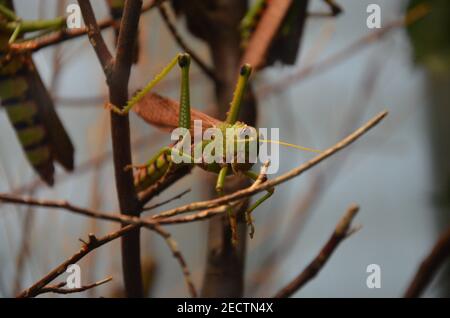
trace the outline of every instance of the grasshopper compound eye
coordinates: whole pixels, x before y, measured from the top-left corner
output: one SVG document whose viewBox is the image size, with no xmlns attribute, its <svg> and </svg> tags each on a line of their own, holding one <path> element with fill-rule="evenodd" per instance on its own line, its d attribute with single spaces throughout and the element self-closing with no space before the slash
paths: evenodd
<svg viewBox="0 0 450 318">
<path fill-rule="evenodd" d="M 185 53 L 180 53 L 178 57 L 178 63 L 181 68 L 185 67 L 190 65 L 191 58 L 189 54 Z"/>
<path fill-rule="evenodd" d="M 246 77 L 250 76 L 250 75 L 252 71 L 252 66 L 249 64 L 245 64 L 241 67 L 240 74 L 242 76 L 246 76 Z"/>
</svg>

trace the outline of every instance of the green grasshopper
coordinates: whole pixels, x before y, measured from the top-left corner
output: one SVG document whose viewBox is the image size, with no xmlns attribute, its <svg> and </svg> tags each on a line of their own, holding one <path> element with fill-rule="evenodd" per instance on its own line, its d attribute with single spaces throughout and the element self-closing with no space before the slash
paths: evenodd
<svg viewBox="0 0 450 318">
<path fill-rule="evenodd" d="M 122 108 L 109 104 L 108 108 L 120 115 L 126 115 L 133 108 L 139 116 L 151 124 L 167 128 L 183 128 L 189 131 L 192 127 L 192 121 L 196 119 L 202 120 L 203 128 L 215 127 L 223 131 L 230 129 L 240 131 L 249 126 L 237 120 L 242 102 L 252 69 L 250 65 L 246 64 L 241 68 L 238 80 L 228 114 L 224 123 L 190 107 L 189 78 L 190 58 L 189 54 L 179 54 L 146 86 L 139 92 Z M 222 163 L 204 163 L 208 160 L 199 161 L 191 155 L 196 153 L 195 148 L 200 146 L 202 151 L 212 140 L 204 140 L 200 143 L 192 146 L 192 153 L 179 152 L 180 155 L 188 159 L 191 164 L 218 175 L 215 189 L 218 194 L 222 196 L 226 176 L 233 174 L 246 176 L 253 181 L 257 180 L 260 175 L 250 170 L 254 164 L 250 162 L 236 163 L 238 162 L 227 163 L 224 159 Z M 189 163 L 173 163 L 172 153 L 173 147 L 164 147 L 145 164 L 125 167 L 125 169 L 135 168 L 139 171 L 135 175 L 135 184 L 137 191 L 142 191 L 151 186 L 170 172 L 173 167 Z M 181 89 L 179 106 L 176 102 L 155 94 L 149 94 L 153 87 L 167 75 L 177 63 L 181 70 Z M 270 188 L 264 196 L 260 198 L 246 210 L 246 220 L 250 228 L 250 236 L 253 237 L 254 229 L 251 214 L 253 210 L 274 194 L 274 189 Z M 236 216 L 230 209 L 228 213 L 232 232 L 232 239 L 235 244 L 237 238 L 236 229 L 237 225 Z M 282 144 L 309 151 L 318 152 L 311 149 L 279 142 Z M 250 140 L 235 140 L 231 142 L 245 142 L 245 151 L 247 151 Z M 226 136 L 224 132 L 224 144 L 226 144 Z M 178 116 L 178 123 L 173 120 Z"/>
<path fill-rule="evenodd" d="M 11 0 L 0 0 L 0 94 L 1 104 L 5 109 L 30 164 L 45 182 L 51 186 L 54 182 L 54 160 L 59 161 L 67 170 L 72 170 L 74 165 L 74 148 L 54 108 L 53 102 L 41 78 L 29 53 L 9 55 L 8 44 L 13 42 L 20 37 L 22 33 L 37 31 L 46 31 L 64 26 L 65 20 L 61 18 L 52 20 L 32 21 L 23 21 L 15 15 Z"/>
</svg>

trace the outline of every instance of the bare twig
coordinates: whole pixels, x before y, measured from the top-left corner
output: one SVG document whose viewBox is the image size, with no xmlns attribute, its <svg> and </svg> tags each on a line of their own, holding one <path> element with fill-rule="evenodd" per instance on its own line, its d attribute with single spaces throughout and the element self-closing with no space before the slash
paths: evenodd
<svg viewBox="0 0 450 318">
<path fill-rule="evenodd" d="M 87 25 L 88 35 L 91 44 L 94 49 L 103 68 L 104 74 L 110 74 L 114 63 L 114 60 L 100 32 L 100 29 L 98 25 L 91 5 L 89 0 L 79 0 L 79 4 L 85 21 Z"/>
<path fill-rule="evenodd" d="M 81 248 L 78 252 L 74 254 L 50 272 L 27 289 L 21 292 L 17 297 L 22 298 L 34 297 L 39 294 L 40 290 L 43 288 L 56 278 L 65 272 L 69 265 L 76 263 L 92 251 L 101 246 L 128 233 L 134 229 L 132 225 L 122 228 L 118 231 L 111 233 L 101 238 L 97 238 L 93 235 L 89 235 L 89 240 L 87 244 L 83 244 Z"/>
<path fill-rule="evenodd" d="M 36 39 L 30 40 L 14 43 L 10 45 L 10 50 L 14 53 L 35 52 L 41 49 L 58 44 L 63 42 L 81 37 L 87 35 L 89 32 L 88 26 L 83 28 L 75 29 L 65 29 L 58 31 L 52 32 L 51 34 L 45 35 Z M 141 14 L 145 13 L 160 5 L 160 4 L 166 0 L 152 0 L 142 7 Z M 117 21 L 113 19 L 106 19 L 98 22 L 98 27 L 102 30 L 113 27 L 117 24 Z"/>
<path fill-rule="evenodd" d="M 191 192 L 191 189 L 188 189 L 166 200 L 150 206 L 146 207 L 144 207 L 142 211 L 144 212 L 148 211 L 153 210 L 164 205 L 181 198 L 188 193 Z"/>
<path fill-rule="evenodd" d="M 195 297 L 199 296 L 192 281 L 190 272 L 186 262 L 183 256 L 178 248 L 178 245 L 168 232 L 163 229 L 159 226 L 155 226 L 154 230 L 164 238 L 169 247 L 172 252 L 173 256 L 177 259 L 182 269 L 183 275 L 187 286 L 191 296 Z"/>
<path fill-rule="evenodd" d="M 158 180 L 155 184 L 146 189 L 146 190 L 139 193 L 139 200 L 142 206 L 146 204 L 151 200 L 173 184 L 181 178 L 189 174 L 193 168 L 193 166 L 185 165 L 186 166 L 177 167 L 172 171 L 168 172 L 168 174 L 162 180 Z"/>
<path fill-rule="evenodd" d="M 214 72 L 200 57 L 200 56 L 195 53 L 184 40 L 179 33 L 176 28 L 173 22 L 171 21 L 167 11 L 163 4 L 158 8 L 163 21 L 169 30 L 175 40 L 180 47 L 191 56 L 192 60 L 197 63 L 197 64 L 204 73 L 204 74 L 208 76 L 212 81 L 217 82 L 218 80 Z"/>
<path fill-rule="evenodd" d="M 430 253 L 422 262 L 418 270 L 406 291 L 404 297 L 409 298 L 415 298 L 420 296 L 433 278 L 438 270 L 449 257 L 450 255 L 450 226 L 440 237 L 432 249 Z"/>
<path fill-rule="evenodd" d="M 31 206 L 61 209 L 85 216 L 99 219 L 117 222 L 130 225 L 134 228 L 137 228 L 142 226 L 150 229 L 154 231 L 165 239 L 174 256 L 180 264 L 187 284 L 190 292 L 193 297 L 197 296 L 194 286 L 190 277 L 190 273 L 188 269 L 185 261 L 180 251 L 176 248 L 176 244 L 169 234 L 159 226 L 160 221 L 156 221 L 150 218 L 146 219 L 141 219 L 136 217 L 118 214 L 109 214 L 76 206 L 73 205 L 65 201 L 47 200 L 41 200 L 30 198 L 25 198 L 4 194 L 0 194 L 0 201 L 5 203 L 20 204 Z M 184 223 L 207 219 L 210 215 L 203 213 L 196 218 L 189 219 L 185 218 Z M 161 224 L 170 224 L 181 223 L 180 219 L 172 221 L 168 220 L 162 220 Z M 217 211 L 213 210 L 208 214 L 218 213 Z M 224 213 L 226 209 L 220 209 L 220 213 Z"/>
<path fill-rule="evenodd" d="M 333 0 L 324 0 L 324 1 L 329 7 L 331 11 L 331 15 L 334 16 L 340 15 L 339 14 L 343 11 L 341 6 L 338 4 Z"/>
<path fill-rule="evenodd" d="M 84 243 L 81 249 L 42 278 L 30 287 L 19 294 L 17 297 L 22 298 L 34 297 L 41 293 L 41 290 L 48 284 L 63 273 L 64 273 L 69 265 L 77 263 L 79 261 L 85 256 L 97 248 L 107 243 L 136 230 L 141 225 L 127 225 L 119 230 L 108 234 L 100 238 L 95 237 L 92 233 L 89 236 L 89 241 Z M 154 224 L 153 229 L 156 233 L 163 237 L 174 256 L 180 264 L 187 285 L 192 297 L 196 297 L 197 293 L 190 276 L 190 272 L 187 267 L 186 262 L 180 251 L 177 248 L 176 242 L 171 238 L 170 234 L 159 227 L 158 225 Z"/>
<path fill-rule="evenodd" d="M 308 282 L 316 276 L 326 263 L 334 251 L 344 239 L 348 236 L 352 220 L 360 209 L 357 205 L 352 205 L 341 219 L 335 229 L 333 233 L 327 242 L 322 248 L 318 255 L 314 259 L 296 278 L 278 292 L 273 298 L 285 298 L 291 296 L 300 289 Z"/>
<path fill-rule="evenodd" d="M 79 287 L 80 288 L 64 288 L 62 287 L 66 286 L 66 282 L 62 282 L 58 284 L 51 286 L 47 286 L 42 288 L 37 295 L 40 295 L 46 293 L 68 294 L 78 293 L 86 291 L 110 282 L 113 278 L 111 276 L 95 283 Z"/>
<path fill-rule="evenodd" d="M 110 103 L 121 106 L 126 104 L 128 97 L 128 85 L 134 53 L 131 48 L 135 47 L 142 4 L 142 0 L 126 1 L 121 21 L 117 47 L 117 53 L 114 61 L 103 39 L 91 6 L 89 0 L 78 0 L 84 20 L 88 27 L 88 35 L 92 45 L 103 68 L 109 90 Z M 124 167 L 131 165 L 131 149 L 129 120 L 128 116 L 122 116 L 111 113 L 111 133 L 113 149 L 114 166 L 117 192 L 121 213 L 128 215 L 135 213 L 140 213 L 141 206 L 134 187 L 132 171 L 124 171 Z M 122 238 L 122 256 L 123 272 L 126 292 L 129 297 L 143 297 L 140 257 L 140 239 L 139 228 Z"/>
</svg>

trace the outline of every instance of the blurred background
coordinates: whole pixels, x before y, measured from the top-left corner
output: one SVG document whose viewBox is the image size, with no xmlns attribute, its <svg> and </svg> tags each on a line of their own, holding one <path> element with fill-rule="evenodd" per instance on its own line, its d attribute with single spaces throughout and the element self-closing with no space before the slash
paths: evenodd
<svg viewBox="0 0 450 318">
<path fill-rule="evenodd" d="M 300 177 L 278 187 L 274 196 L 255 211 L 256 229 L 255 239 L 249 240 L 245 272 L 246 296 L 270 296 L 300 272 L 316 254 L 332 232 L 337 221 L 351 203 L 360 204 L 361 210 L 355 221 L 363 228 L 340 246 L 317 277 L 294 296 L 301 297 L 400 297 L 440 233 L 448 224 L 448 204 L 442 197 L 448 190 L 448 148 L 442 140 L 445 133 L 442 129 L 448 118 L 448 76 L 415 64 L 410 40 L 405 29 L 393 29 L 389 34 L 321 71 L 292 81 L 281 90 L 267 89 L 311 65 L 317 65 L 374 31 L 366 27 L 367 5 L 375 2 L 381 7 L 382 27 L 404 15 L 408 2 L 399 0 L 338 0 L 345 12 L 336 18 L 308 18 L 297 64 L 291 67 L 274 65 L 253 77 L 258 104 L 260 127 L 280 127 L 280 140 L 320 149 L 330 146 L 382 110 L 390 110 L 387 119 L 355 144 Z M 76 170 L 70 175 L 58 169 L 54 189 L 40 184 L 26 161 L 4 111 L 0 111 L 0 192 L 68 200 L 79 205 L 106 211 L 117 211 L 109 131 L 109 113 L 102 107 L 107 93 L 102 70 L 87 39 L 82 38 L 36 52 L 34 58 L 46 84 L 55 99 L 58 111 L 76 147 Z M 116 224 L 88 219 L 63 212 L 1 204 L 0 209 L 0 296 L 8 297 L 27 287 L 81 247 L 78 239 L 92 232 L 99 236 L 117 228 Z M 159 15 L 152 11 L 143 16 L 140 29 L 141 51 L 139 64 L 133 68 L 130 85 L 133 91 L 143 86 L 180 50 L 163 24 Z M 148 295 L 156 297 L 188 296 L 179 267 L 163 241 L 151 232 L 142 231 L 142 247 L 144 270 L 150 278 Z M 73 297 L 121 295 L 120 243 L 116 241 L 94 251 L 81 262 L 83 282 L 88 283 L 113 275 L 113 282 Z M 186 257 L 196 285 L 200 287 L 206 259 L 207 222 L 168 227 Z M 149 126 L 132 114 L 133 162 L 144 162 L 162 146 L 168 144 L 170 136 Z M 178 182 L 154 201 L 161 201 L 187 189 L 192 189 L 191 193 L 161 209 L 203 199 L 205 173 L 196 168 L 192 174 Z M 25 1 L 15 1 L 17 12 L 24 18 L 52 18 L 71 1 L 39 0 Z M 194 63 L 192 70 L 192 104 L 206 112 L 214 105 L 214 88 Z M 280 174 L 294 168 L 314 155 L 281 147 Z M 426 297 L 450 296 L 448 285 L 441 272 L 425 292 Z M 205 45 L 188 33 L 182 19 L 176 22 L 182 35 L 205 60 L 210 61 Z M 179 88 L 178 73 L 174 72 L 157 89 L 158 93 L 177 98 Z M 366 267 L 377 263 L 381 269 L 381 289 L 368 289 Z M 98 19 L 109 16 L 104 0 L 92 1 Z M 320 0 L 312 0 L 309 12 L 327 11 L 327 7 Z M 103 32 L 109 43 L 113 44 L 113 30 Z"/>
</svg>

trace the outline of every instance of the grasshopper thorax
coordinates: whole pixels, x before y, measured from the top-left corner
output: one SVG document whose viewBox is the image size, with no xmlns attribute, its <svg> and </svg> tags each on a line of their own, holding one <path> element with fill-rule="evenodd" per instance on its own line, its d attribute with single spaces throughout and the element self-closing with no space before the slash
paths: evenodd
<svg viewBox="0 0 450 318">
<path fill-rule="evenodd" d="M 231 165 L 233 171 L 247 171 L 253 166 L 257 158 L 259 150 L 259 137 L 256 129 L 241 122 L 237 122 L 234 124 L 223 123 L 214 128 L 205 131 L 204 140 L 195 146 L 197 154 L 203 154 L 200 161 L 196 155 L 196 162 L 204 169 L 208 171 L 216 172 L 220 171 L 220 168 L 227 164 Z"/>
</svg>

